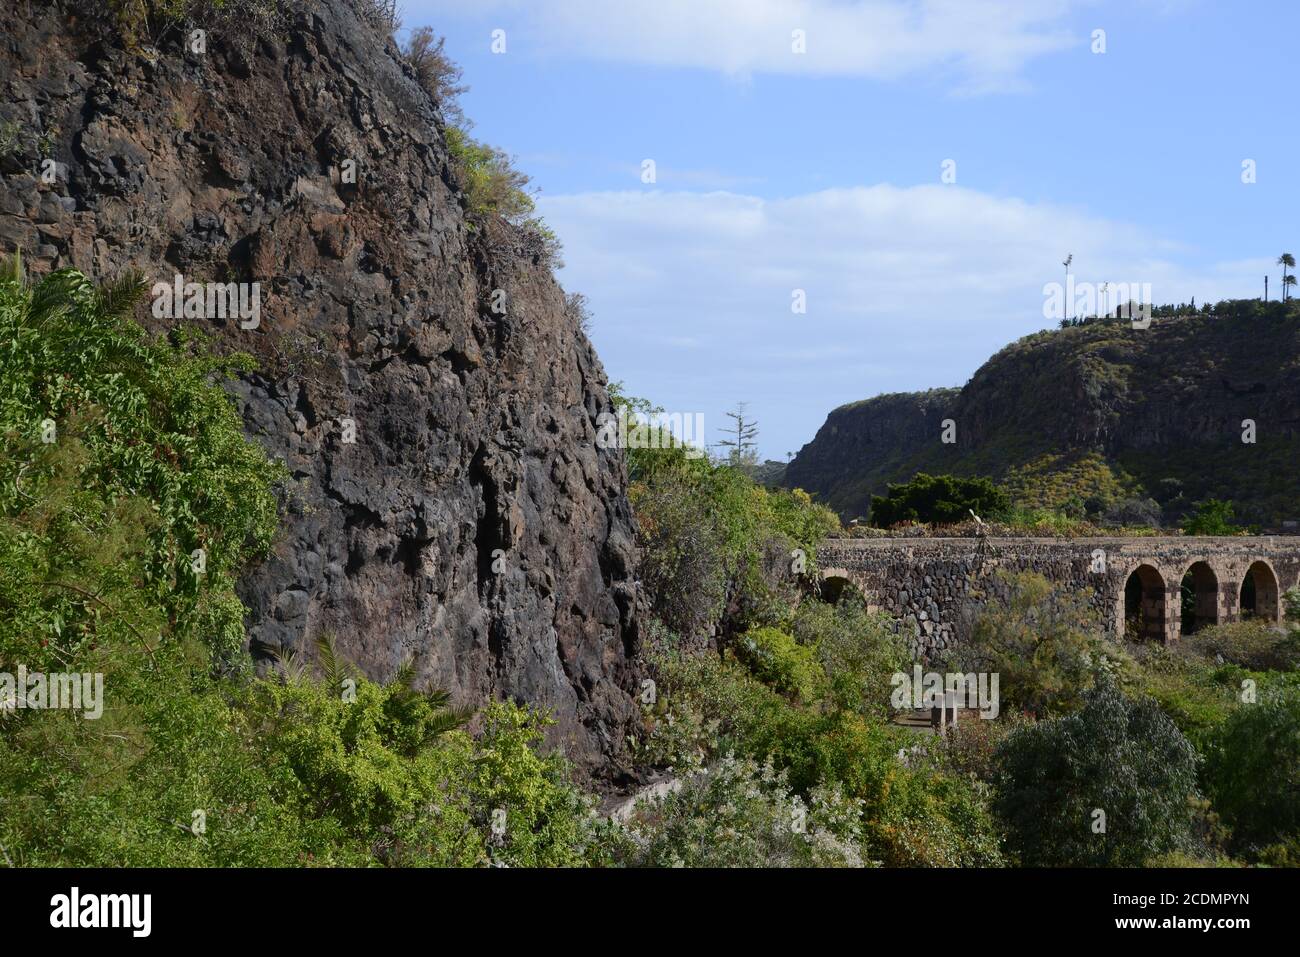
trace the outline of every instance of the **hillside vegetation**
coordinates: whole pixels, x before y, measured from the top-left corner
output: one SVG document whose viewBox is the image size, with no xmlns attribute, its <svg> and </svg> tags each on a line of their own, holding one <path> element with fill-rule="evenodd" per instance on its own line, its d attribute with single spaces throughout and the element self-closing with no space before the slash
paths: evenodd
<svg viewBox="0 0 1300 957">
<path fill-rule="evenodd" d="M 1033 334 L 1004 348 L 985 363 L 962 389 L 888 395 L 839 407 L 789 465 L 784 484 L 808 490 L 846 518 L 867 517 L 871 495 L 885 494 L 888 484 L 909 481 L 916 472 L 989 477 L 1011 491 L 1016 506 L 1050 508 L 1096 515 L 1123 504 L 1154 500 L 1165 524 L 1174 524 L 1200 501 L 1212 498 L 1234 502 L 1241 522 L 1268 526 L 1299 517 L 1300 479 L 1293 466 L 1300 457 L 1300 309 L 1295 303 L 1220 303 L 1213 312 L 1157 317 L 1145 331 L 1119 322 L 1096 322 Z M 942 442 L 944 420 L 955 424 L 955 443 Z M 1246 419 L 1254 422 L 1254 442 L 1243 442 Z"/>
</svg>

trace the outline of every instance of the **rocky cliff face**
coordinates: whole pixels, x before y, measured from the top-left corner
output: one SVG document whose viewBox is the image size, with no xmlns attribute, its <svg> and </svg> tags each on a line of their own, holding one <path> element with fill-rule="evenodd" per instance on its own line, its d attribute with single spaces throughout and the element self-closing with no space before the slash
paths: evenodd
<svg viewBox="0 0 1300 957">
<path fill-rule="evenodd" d="M 364 23 L 348 0 L 319 0 L 296 12 L 274 33 L 253 38 L 238 22 L 210 28 L 201 54 L 176 35 L 131 50 L 82 4 L 3 1 L 5 35 L 0 50 L 0 123 L 10 145 L 0 158 L 0 251 L 21 248 L 35 272 L 72 265 L 101 280 L 137 267 L 153 280 L 260 282 L 260 324 L 140 317 L 160 330 L 184 323 L 203 325 L 223 347 L 251 351 L 262 366 L 238 384 L 237 398 L 249 431 L 291 468 L 283 528 L 273 555 L 244 582 L 251 650 L 257 655 L 333 631 L 343 652 L 380 679 L 412 657 L 423 682 L 449 689 L 463 703 L 506 695 L 555 710 L 554 741 L 587 770 L 614 775 L 634 708 L 636 620 L 634 536 L 621 453 L 595 448 L 595 418 L 610 406 L 604 372 L 551 274 L 540 245 L 518 230 L 468 218 L 449 159 L 441 116 L 385 34 Z"/>
<path fill-rule="evenodd" d="M 960 393 L 955 389 L 937 389 L 922 393 L 895 393 L 853 403 L 833 410 L 811 443 L 805 445 L 787 467 L 783 484 L 813 492 L 847 519 L 868 517 L 870 495 L 882 493 L 888 481 L 896 481 L 916 451 L 940 435 L 941 422 Z"/>
<path fill-rule="evenodd" d="M 1118 323 L 1102 323 L 1036 334 L 1003 349 L 983 365 L 962 389 L 881 397 L 836 409 L 815 437 L 789 465 L 786 482 L 819 494 L 847 518 L 867 514 L 870 496 L 921 471 L 987 475 L 1005 481 L 1040 504 L 1057 504 L 1065 496 L 1178 496 L 1174 511 L 1209 495 L 1235 502 L 1241 519 L 1271 525 L 1300 518 L 1300 481 L 1293 464 L 1300 459 L 1300 319 L 1293 313 L 1237 317 L 1206 315 L 1158 318 L 1145 330 Z M 956 423 L 956 443 L 941 442 L 943 419 Z M 1254 423 L 1254 442 L 1243 441 L 1246 419 Z"/>
</svg>

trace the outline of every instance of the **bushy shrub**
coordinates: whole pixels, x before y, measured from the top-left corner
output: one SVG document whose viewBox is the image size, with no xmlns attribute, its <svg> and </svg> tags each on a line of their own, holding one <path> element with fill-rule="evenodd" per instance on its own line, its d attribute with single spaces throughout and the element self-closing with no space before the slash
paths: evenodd
<svg viewBox="0 0 1300 957">
<path fill-rule="evenodd" d="M 1219 666 L 1176 646 L 1169 648 L 1159 645 L 1150 645 L 1140 649 L 1140 675 L 1137 683 L 1142 693 L 1154 699 L 1182 732 L 1200 751 L 1204 751 L 1208 738 L 1226 719 L 1238 702 L 1243 674 L 1240 668 L 1229 665 Z"/>
<path fill-rule="evenodd" d="M 0 268 L 0 336 L 8 345 L 0 354 L 0 431 L 5 437 L 0 470 L 0 659 L 44 662 L 57 650 L 65 663 L 104 629 L 144 646 L 162 625 L 178 640 L 205 639 L 216 662 L 230 668 L 241 655 L 244 610 L 234 593 L 235 572 L 269 547 L 277 519 L 273 485 L 287 473 L 244 437 L 234 403 L 216 382 L 251 366 L 248 356 L 213 357 L 193 337 L 178 333 L 169 340 L 150 338 L 129 318 L 144 289 L 138 276 L 98 291 L 77 271 L 56 271 L 34 287 L 24 284 L 17 258 Z"/>
<path fill-rule="evenodd" d="M 1234 507 L 1231 502 L 1214 499 L 1209 499 L 1196 504 L 1195 511 L 1185 517 L 1182 523 L 1182 530 L 1186 535 L 1220 536 L 1241 534 L 1242 529 L 1233 523 Z"/>
<path fill-rule="evenodd" d="M 1018 729 L 998 746 L 995 758 L 998 769 L 994 808 L 1005 829 L 1008 850 L 1025 866 L 1139 866 L 1154 856 L 1191 846 L 1197 760 L 1196 751 L 1152 700 L 1130 701 L 1109 679 L 1101 679 L 1089 693 L 1080 712 Z"/>
<path fill-rule="evenodd" d="M 651 424 L 640 435 L 646 440 L 627 450 L 630 483 L 629 494 L 637 518 L 643 550 L 642 573 L 656 617 L 685 638 L 698 642 L 723 630 L 740 632 L 753 625 L 772 624 L 781 619 L 797 598 L 801 584 L 816 578 L 815 544 L 839 525 L 837 517 L 802 491 L 766 490 L 740 470 L 690 453 Z M 614 385 L 610 392 L 615 410 L 624 410 L 632 423 L 636 416 L 652 417 L 659 411 L 644 400 L 624 397 Z"/>
<path fill-rule="evenodd" d="M 1104 509 L 1103 520 L 1106 525 L 1123 527 L 1136 526 L 1161 527 L 1164 512 L 1158 502 L 1150 498 L 1128 497 Z"/>
<path fill-rule="evenodd" d="M 690 778 L 676 792 L 638 804 L 626 825 L 617 861 L 631 866 L 746 867 L 863 867 L 860 803 L 846 798 L 835 788 L 814 788 L 807 800 L 791 791 L 783 775 L 767 763 L 726 755 Z"/>
<path fill-rule="evenodd" d="M 828 681 L 834 705 L 886 720 L 890 713 L 889 702 L 892 675 L 907 668 L 910 656 L 906 640 L 883 616 L 870 614 L 860 602 L 844 601 L 834 604 L 808 599 L 799 604 L 792 618 L 792 633 L 800 643 L 814 648 Z"/>
<path fill-rule="evenodd" d="M 634 486 L 631 492 L 643 551 L 642 574 L 654 613 L 675 632 L 696 640 L 707 637 L 723 614 L 732 572 L 725 555 L 725 530 L 707 511 L 703 514 L 697 488 L 685 477 L 667 475 L 653 483 Z"/>
<path fill-rule="evenodd" d="M 878 816 L 871 818 L 868 827 L 868 845 L 886 866 L 919 867 L 996 867 L 1005 865 L 998 828 L 990 807 L 991 789 L 983 782 L 937 773 L 912 772 L 889 796 Z"/>
<path fill-rule="evenodd" d="M 1256 857 L 1260 865 L 1271 867 L 1300 868 L 1300 839 L 1293 839 L 1272 844 L 1260 849 Z"/>
<path fill-rule="evenodd" d="M 947 727 L 946 732 L 935 742 L 934 755 L 938 766 L 947 773 L 960 777 L 967 777 L 990 784 L 997 778 L 995 756 L 998 745 L 1017 728 L 1025 726 L 1030 721 L 1015 710 L 1001 712 L 996 720 L 966 720 Z"/>
<path fill-rule="evenodd" d="M 459 129 L 466 127 L 466 119 L 459 103 L 459 97 L 469 89 L 461 81 L 464 72 L 445 52 L 445 37 L 437 37 L 429 26 L 422 26 L 412 31 L 402 52 L 415 73 L 416 80 L 442 110 L 444 115 Z"/>
<path fill-rule="evenodd" d="M 1269 622 L 1259 619 L 1232 622 L 1201 629 L 1182 638 L 1178 645 L 1179 652 L 1204 659 L 1230 663 L 1255 671 L 1276 670 L 1289 671 L 1300 665 L 1300 637 L 1296 631 L 1283 632 Z"/>
<path fill-rule="evenodd" d="M 1036 572 L 1012 573 L 998 571 L 991 589 L 998 597 L 984 606 L 976 617 L 970 640 L 951 655 L 962 671 L 998 672 L 1002 710 L 1022 710 L 1038 715 L 1060 714 L 1078 707 L 1084 694 L 1101 674 L 1127 681 L 1132 674 L 1132 662 L 1117 645 L 1101 637 L 1093 609 L 1084 595 L 1061 591 Z"/>
<path fill-rule="evenodd" d="M 509 155 L 498 149 L 475 140 L 458 127 L 450 126 L 444 131 L 448 150 L 471 212 L 478 215 L 494 215 L 512 223 L 522 222 L 533 213 L 535 206 L 532 196 L 527 192 L 530 177 L 513 167 Z"/>
<path fill-rule="evenodd" d="M 1288 622 L 1300 622 L 1300 586 L 1294 586 L 1285 591 L 1283 595 L 1283 602 L 1285 610 L 1285 617 Z"/>
<path fill-rule="evenodd" d="M 817 702 L 826 691 L 826 675 L 818 661 L 815 648 L 800 644 L 789 634 L 775 627 L 759 627 L 748 629 L 734 644 L 735 655 L 759 680 L 781 693 L 805 703 Z"/>
<path fill-rule="evenodd" d="M 1277 693 L 1262 695 L 1256 703 L 1240 705 L 1228 718 L 1207 748 L 1204 779 L 1211 801 L 1233 830 L 1235 846 L 1242 848 L 1300 841 L 1300 690 L 1293 687 Z"/>
<path fill-rule="evenodd" d="M 568 765 L 558 753 L 542 755 L 539 750 L 546 719 L 534 710 L 507 703 L 494 703 L 485 710 L 486 728 L 477 745 L 473 763 L 472 793 L 480 821 L 488 825 L 490 850 L 494 861 L 512 866 L 535 867 L 576 866 L 600 857 L 593 800 L 572 785 Z M 496 825 L 504 818 L 504 829 Z"/>
<path fill-rule="evenodd" d="M 760 761 L 770 758 L 789 774 L 796 788 L 806 788 L 817 782 L 808 743 L 813 717 L 751 675 L 740 663 L 680 644 L 660 650 L 651 661 L 658 684 L 658 706 L 653 717 L 645 755 L 648 761 L 679 771 L 701 769 L 715 757 L 730 753 Z"/>
</svg>

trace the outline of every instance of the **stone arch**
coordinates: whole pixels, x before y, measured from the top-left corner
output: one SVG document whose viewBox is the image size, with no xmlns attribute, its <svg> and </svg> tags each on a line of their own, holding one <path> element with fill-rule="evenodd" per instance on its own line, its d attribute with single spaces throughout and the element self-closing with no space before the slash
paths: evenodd
<svg viewBox="0 0 1300 957">
<path fill-rule="evenodd" d="M 1257 559 L 1247 568 L 1239 587 L 1239 599 L 1240 615 L 1243 620 L 1254 617 L 1269 621 L 1276 622 L 1280 620 L 1280 591 L 1278 577 L 1270 563 L 1263 559 Z"/>
<path fill-rule="evenodd" d="M 859 585 L 855 582 L 848 571 L 838 568 L 830 568 L 823 571 L 820 588 L 820 596 L 822 600 L 836 605 L 847 597 L 866 605 L 866 597 Z"/>
<path fill-rule="evenodd" d="M 1188 567 L 1181 580 L 1181 633 L 1185 635 L 1191 634 L 1202 628 L 1218 624 L 1221 618 L 1219 577 L 1207 561 L 1198 559 Z"/>
<path fill-rule="evenodd" d="M 1166 585 L 1164 577 L 1154 565 L 1144 562 L 1135 567 L 1125 578 L 1118 604 L 1121 633 L 1127 638 L 1135 640 L 1153 640 L 1163 642 L 1166 636 L 1166 622 L 1169 614 L 1166 605 Z"/>
</svg>

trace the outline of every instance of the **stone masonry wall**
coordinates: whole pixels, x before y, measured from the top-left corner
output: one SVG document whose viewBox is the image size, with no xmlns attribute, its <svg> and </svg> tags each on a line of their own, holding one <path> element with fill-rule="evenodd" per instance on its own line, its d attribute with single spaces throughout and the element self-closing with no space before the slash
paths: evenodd
<svg viewBox="0 0 1300 957">
<path fill-rule="evenodd" d="M 1249 574 L 1256 584 L 1256 615 L 1273 620 L 1282 618 L 1282 592 L 1300 584 L 1300 539 L 1280 537 L 1152 537 L 1144 538 L 1038 539 L 989 539 L 982 554 L 977 538 L 889 539 L 830 539 L 817 550 L 824 581 L 850 583 L 862 592 L 870 608 L 890 615 L 912 632 L 914 653 L 929 659 L 967 636 L 974 611 L 983 603 L 1006 592 L 993 571 L 1034 571 L 1069 589 L 1086 593 L 1108 635 L 1118 639 L 1124 632 L 1126 582 L 1136 573 L 1142 585 L 1141 614 L 1143 637 L 1169 642 L 1182 634 L 1182 581 L 1190 569 L 1195 580 L 1197 624 L 1233 621 L 1241 618 L 1241 586 Z"/>
</svg>

